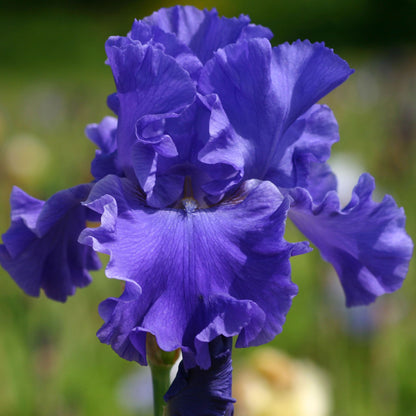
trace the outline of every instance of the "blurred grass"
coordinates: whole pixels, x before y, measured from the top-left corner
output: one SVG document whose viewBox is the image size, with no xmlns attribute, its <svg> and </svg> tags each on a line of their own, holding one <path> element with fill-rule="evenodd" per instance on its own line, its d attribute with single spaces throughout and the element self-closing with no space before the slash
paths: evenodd
<svg viewBox="0 0 416 416">
<path fill-rule="evenodd" d="M 147 4 L 128 5 L 109 14 L 96 15 L 92 9 L 85 12 L 55 9 L 32 16 L 28 10 L 19 14 L 4 14 L 1 20 L 2 39 L 9 40 L 0 44 L 0 228 L 5 231 L 8 226 L 8 199 L 12 185 L 18 185 L 34 196 L 45 199 L 60 189 L 90 180 L 89 167 L 95 147 L 82 135 L 86 124 L 99 121 L 110 112 L 105 105 L 106 96 L 114 90 L 110 69 L 103 64 L 105 57 L 103 43 L 110 34 L 126 34 L 133 19 L 152 12 Z M 81 290 L 65 304 L 26 297 L 4 271 L 0 269 L 0 415 L 93 415 L 116 414 L 120 416 L 134 414 L 120 403 L 116 392 L 121 380 L 136 371 L 137 365 L 123 361 L 107 346 L 101 345 L 94 334 L 102 323 L 97 312 L 97 303 L 109 296 L 117 296 L 121 291 L 120 284 L 105 278 L 103 272 L 94 273 L 94 282 L 89 288 Z M 350 319 L 343 309 L 343 300 L 329 282 L 337 279 L 316 251 L 293 260 L 293 279 L 299 286 L 299 294 L 295 299 L 283 331 L 271 344 L 295 356 L 313 360 L 329 373 L 333 386 L 335 416 L 405 416 L 416 414 L 416 387 L 414 359 L 416 351 L 415 314 L 415 268 L 413 263 L 402 290 L 381 299 L 369 310 L 374 322 L 374 329 L 359 333 L 348 323 Z M 408 233 L 416 239 L 416 195 L 413 188 L 416 178 L 416 55 L 410 48 L 364 49 L 341 43 L 335 48 L 357 71 L 350 80 L 323 100 L 331 106 L 340 124 L 341 141 L 333 147 L 333 154 L 350 153 L 376 178 L 380 194 L 391 193 L 407 213 Z M 19 176 L 13 166 L 21 160 L 10 158 L 14 144 L 27 134 L 38 151 L 27 156 L 36 161 L 33 175 Z M 223 2 L 219 11 L 228 14 L 250 13 L 257 24 L 271 24 L 260 19 L 267 14 L 266 6 L 258 10 L 244 3 Z M 304 239 L 289 225 L 288 239 L 292 241 Z M 235 365 L 244 359 L 246 351 L 235 351 Z M 211 2 L 197 2 L 201 6 L 211 7 Z"/>
</svg>

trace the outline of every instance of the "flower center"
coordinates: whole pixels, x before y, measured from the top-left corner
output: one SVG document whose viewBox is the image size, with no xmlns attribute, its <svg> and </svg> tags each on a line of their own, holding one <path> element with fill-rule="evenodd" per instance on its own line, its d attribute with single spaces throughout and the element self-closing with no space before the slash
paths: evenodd
<svg viewBox="0 0 416 416">
<path fill-rule="evenodd" d="M 198 204 L 196 200 L 194 198 L 190 197 L 186 197 L 181 200 L 183 207 L 187 213 L 191 213 L 197 210 L 198 208 Z"/>
<path fill-rule="evenodd" d="M 186 176 L 185 178 L 184 185 L 183 197 L 180 202 L 180 203 L 187 213 L 191 213 L 197 210 L 199 207 L 197 200 L 194 198 L 193 194 L 191 177 L 190 176 Z"/>
</svg>

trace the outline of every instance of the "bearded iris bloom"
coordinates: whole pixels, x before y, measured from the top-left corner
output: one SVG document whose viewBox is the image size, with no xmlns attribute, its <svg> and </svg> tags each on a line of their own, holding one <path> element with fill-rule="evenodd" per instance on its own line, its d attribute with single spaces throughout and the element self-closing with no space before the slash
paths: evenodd
<svg viewBox="0 0 416 416">
<path fill-rule="evenodd" d="M 348 64 L 322 43 L 302 41 L 271 47 L 271 30 L 251 24 L 247 16 L 232 19 L 220 18 L 216 12 L 179 6 L 159 11 L 134 24 L 127 37 L 110 37 L 106 44 L 107 64 L 111 66 L 117 91 L 108 97 L 108 104 L 118 118 L 106 117 L 101 123 L 88 126 L 85 134 L 99 147 L 91 166 L 94 182 L 60 192 L 43 204 L 17 189 L 12 193 L 12 224 L 0 249 L 0 262 L 24 291 L 37 296 L 41 287 L 49 297 L 61 301 L 89 282 L 87 271 L 99 267 L 94 251 L 109 254 L 106 276 L 125 281 L 124 294 L 103 301 L 98 309 L 105 323 L 96 335 L 124 358 L 146 364 L 146 334 L 153 333 L 161 350 L 183 349 L 185 373 L 197 365 L 201 371 L 209 369 L 217 357 L 210 346 L 219 337 L 237 337 L 237 348 L 265 344 L 280 332 L 297 290 L 290 276 L 290 257 L 310 251 L 307 243 L 287 243 L 283 237 L 287 216 L 318 247 L 324 259 L 332 263 L 340 278 L 348 306 L 368 304 L 381 295 L 399 289 L 405 277 L 413 246 L 405 231 L 405 214 L 388 195 L 380 202 L 373 202 L 374 181 L 368 173 L 361 176 L 348 205 L 341 209 L 336 190 L 336 179 L 327 163 L 332 144 L 339 140 L 337 123 L 329 107 L 316 103 L 353 73 Z M 99 228 L 84 228 L 88 218 L 100 218 Z"/>
</svg>

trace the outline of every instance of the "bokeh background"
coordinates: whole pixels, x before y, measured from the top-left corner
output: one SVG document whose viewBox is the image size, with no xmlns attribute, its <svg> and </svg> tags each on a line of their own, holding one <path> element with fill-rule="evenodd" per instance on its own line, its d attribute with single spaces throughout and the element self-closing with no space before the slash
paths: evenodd
<svg viewBox="0 0 416 416">
<path fill-rule="evenodd" d="M 13 185 L 17 185 L 38 198 L 46 199 L 58 190 L 91 180 L 89 166 L 95 148 L 82 134 L 86 124 L 99 121 L 110 112 L 106 107 L 106 96 L 115 90 L 110 69 L 105 64 L 104 42 L 109 35 L 127 33 L 134 18 L 141 18 L 162 7 L 175 5 L 167 1 L 111 1 L 106 0 L 38 1 L 21 0 L 0 5 L 0 230 L 5 231 L 9 224 L 9 195 Z M 293 279 L 300 288 L 282 333 L 270 345 L 272 350 L 259 348 L 235 352 L 235 392 L 242 404 L 248 398 L 252 405 L 238 409 L 237 415 L 310 416 L 416 415 L 416 285 L 414 260 L 402 290 L 378 300 L 372 307 L 346 311 L 336 275 L 316 251 L 293 260 Z M 340 124 L 341 141 L 333 147 L 332 161 L 347 196 L 361 171 L 368 171 L 377 178 L 377 194 L 391 193 L 406 210 L 408 233 L 416 240 L 416 32 L 413 24 L 416 8 L 415 0 L 378 1 L 374 0 L 331 1 L 327 0 L 265 0 L 261 2 L 223 0 L 187 2 L 200 7 L 216 7 L 225 17 L 248 13 L 254 22 L 270 27 L 275 34 L 273 44 L 307 38 L 313 41 L 324 41 L 356 69 L 356 73 L 342 86 L 321 101 L 331 106 Z M 62 305 L 42 297 L 38 299 L 26 297 L 4 271 L 0 269 L 0 415 L 80 416 L 87 415 L 148 415 L 150 397 L 148 372 L 135 364 L 123 361 L 107 346 L 100 344 L 94 334 L 102 324 L 97 312 L 97 303 L 109 296 L 117 296 L 121 291 L 120 283 L 105 278 L 102 272 L 94 273 L 94 283 Z M 287 238 L 292 241 L 303 238 L 290 226 Z M 280 400 L 283 410 L 272 401 Z"/>
</svg>

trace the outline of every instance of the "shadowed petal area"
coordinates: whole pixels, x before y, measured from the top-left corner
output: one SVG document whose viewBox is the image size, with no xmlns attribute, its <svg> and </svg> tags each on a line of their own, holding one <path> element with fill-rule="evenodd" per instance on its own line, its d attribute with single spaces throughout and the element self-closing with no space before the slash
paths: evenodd
<svg viewBox="0 0 416 416">
<path fill-rule="evenodd" d="M 323 191 L 315 189 L 318 185 L 322 187 L 323 177 L 318 180 L 314 179 L 318 174 L 322 176 L 327 170 L 323 167 L 318 167 L 318 165 L 322 165 L 329 159 L 332 144 L 339 140 L 338 124 L 331 110 L 326 105 L 313 105 L 310 109 L 297 119 L 287 130 L 277 144 L 276 150 L 271 161 L 269 169 L 265 175 L 265 179 L 269 180 L 279 187 L 284 188 L 304 187 L 308 189 L 314 184 L 314 194 L 320 195 Z"/>
<path fill-rule="evenodd" d="M 403 209 L 398 207 L 392 198 L 388 194 L 379 204 L 373 201 L 372 196 L 375 186 L 373 178 L 367 174 L 363 174 L 354 189 L 351 201 L 344 209 L 340 210 L 338 195 L 330 191 L 319 205 L 314 205 L 311 196 L 305 189 L 297 188 L 290 193 L 294 200 L 289 216 L 295 224 L 319 249 L 323 258 L 333 265 L 339 276 L 345 292 L 347 306 L 369 304 L 382 294 L 392 292 L 400 288 L 407 272 L 414 245 L 405 231 L 405 217 Z"/>
<path fill-rule="evenodd" d="M 232 416 L 234 412 L 233 405 L 235 401 L 232 397 L 232 367 L 231 362 L 232 338 L 219 337 L 210 342 L 209 349 L 212 364 L 210 368 L 206 370 L 196 367 L 186 370 L 182 362 L 180 363 L 177 375 L 165 396 L 164 397 L 167 403 L 167 416 Z"/>
<path fill-rule="evenodd" d="M 273 49 L 267 39 L 252 39 L 228 46 L 217 51 L 212 59 L 203 68 L 199 81 L 199 90 L 204 94 L 216 93 L 219 97 L 226 114 L 237 135 L 227 149 L 230 156 L 222 156 L 223 158 L 232 156 L 233 160 L 244 159 L 244 165 L 238 168 L 245 171 L 244 179 L 255 178 L 264 179 L 269 169 L 279 169 L 275 161 L 283 161 L 287 148 L 295 138 L 284 135 L 288 128 L 316 102 L 345 80 L 352 72 L 347 63 L 322 44 L 298 41 L 292 44 L 283 44 Z M 215 142 L 211 140 L 209 149 L 215 152 Z M 205 150 L 204 159 L 210 157 Z M 305 123 L 306 114 L 300 123 Z M 315 123 L 315 130 L 318 124 L 318 119 Z M 286 165 L 285 170 L 292 169 Z"/>
<path fill-rule="evenodd" d="M 143 334 L 135 339 L 136 347 L 131 343 L 130 336 L 137 323 L 137 317 L 143 312 L 141 308 L 139 297 L 141 293 L 140 287 L 136 283 L 126 282 L 125 289 L 122 295 L 118 298 L 109 298 L 100 303 L 99 308 L 100 317 L 105 321 L 104 325 L 97 331 L 97 336 L 101 342 L 111 345 L 115 352 L 125 359 L 132 361 L 136 361 L 142 365 L 147 365 L 145 350 L 145 341 L 146 335 Z"/>
<path fill-rule="evenodd" d="M 83 287 L 89 284 L 92 280 L 87 270 L 96 270 L 101 266 L 97 256 L 90 248 L 78 243 L 78 236 L 86 224 L 87 208 L 80 203 L 87 198 L 92 185 L 86 184 L 58 192 L 45 202 L 31 197 L 18 188 L 14 188 L 11 195 L 12 223 L 8 231 L 2 236 L 4 244 L 0 245 L 0 262 L 3 267 L 26 293 L 33 296 L 39 296 L 41 287 L 49 298 L 64 302 L 68 296 L 74 294 L 76 287 Z"/>
<path fill-rule="evenodd" d="M 231 18 L 219 17 L 216 9 L 208 10 L 199 10 L 191 6 L 176 6 L 171 8 L 163 8 L 143 20 L 144 22 L 158 27 L 167 33 L 173 33 L 180 42 L 188 46 L 199 59 L 203 63 L 210 59 L 216 50 L 241 39 L 260 37 L 271 39 L 273 35 L 270 29 L 257 25 L 250 24 L 250 17 L 242 15 L 237 18 Z"/>
<path fill-rule="evenodd" d="M 271 182 L 248 181 L 236 197 L 213 208 L 199 209 L 194 200 L 183 200 L 183 209 L 167 209 L 157 210 L 144 205 L 135 187 L 128 180 L 109 175 L 94 186 L 86 205 L 102 215 L 100 228 L 84 230 L 79 240 L 96 250 L 111 255 L 106 271 L 108 277 L 124 280 L 137 286 L 138 300 L 127 303 L 119 301 L 107 318 L 113 322 L 113 331 L 118 332 L 118 319 L 112 320 L 113 313 L 136 316 L 128 322 L 131 327 L 130 342 L 139 349 L 143 362 L 145 355 L 143 340 L 146 332 L 154 334 L 160 347 L 167 351 L 182 348 L 196 357 L 195 363 L 185 363 L 187 367 L 197 364 L 204 369 L 210 366 L 210 359 L 207 344 L 219 335 L 230 337 L 238 334 L 238 346 L 257 345 L 271 340 L 281 329 L 297 288 L 290 280 L 290 256 L 308 251 L 304 243 L 291 244 L 284 241 L 283 235 L 288 202 Z M 104 341 L 113 344 L 111 333 Z M 135 310 L 133 315 L 126 309 Z"/>
<path fill-rule="evenodd" d="M 117 144 L 116 140 L 117 126 L 117 119 L 113 117 L 107 116 L 98 124 L 88 124 L 85 130 L 85 133 L 88 138 L 100 148 L 96 150 L 95 157 L 91 163 L 91 172 L 95 179 L 97 180 L 102 178 L 108 174 L 114 174 L 122 176 L 122 172 L 117 162 Z"/>
<path fill-rule="evenodd" d="M 107 61 L 112 69 L 117 89 L 118 106 L 117 111 L 119 115 L 117 138 L 118 157 L 121 167 L 128 173 L 132 170 L 130 156 L 130 148 L 137 141 L 136 130 L 137 123 L 141 124 L 142 129 L 146 128 L 139 120 L 144 116 L 158 115 L 157 119 L 176 117 L 195 100 L 195 87 L 188 73 L 171 57 L 163 53 L 160 49 L 123 37 L 110 37 L 106 43 Z"/>
</svg>

